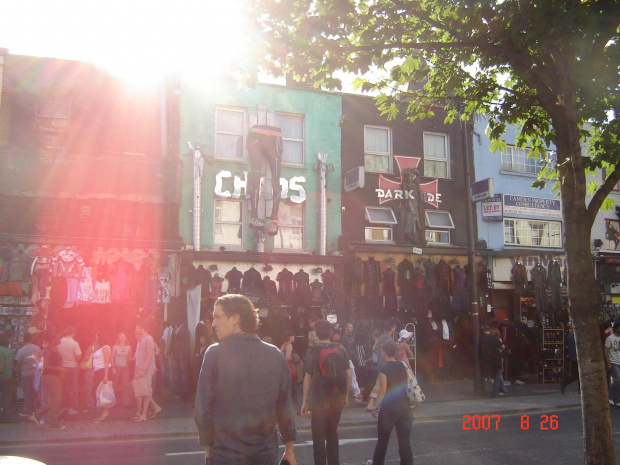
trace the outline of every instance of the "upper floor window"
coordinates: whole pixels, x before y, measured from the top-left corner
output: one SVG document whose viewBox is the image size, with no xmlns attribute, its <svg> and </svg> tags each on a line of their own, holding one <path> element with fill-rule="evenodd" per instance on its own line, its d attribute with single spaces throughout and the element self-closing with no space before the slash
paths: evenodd
<svg viewBox="0 0 620 465">
<path fill-rule="evenodd" d="M 430 133 L 425 132 L 423 141 L 424 145 L 424 176 L 434 178 L 450 178 L 449 162 L 448 139 L 446 134 Z"/>
<path fill-rule="evenodd" d="M 225 108 L 216 108 L 216 129 L 215 156 L 220 157 L 238 159 L 244 159 L 244 137 L 246 114 L 244 110 Z"/>
<path fill-rule="evenodd" d="M 531 151 L 529 148 L 519 148 L 515 146 L 508 145 L 505 151 L 501 153 L 501 168 L 505 170 L 529 174 L 538 174 L 544 165 L 544 163 L 529 155 Z"/>
<path fill-rule="evenodd" d="M 302 165 L 304 162 L 304 117 L 300 115 L 277 113 L 275 115 L 275 126 L 280 128 L 282 132 L 283 142 L 282 162 L 286 163 Z"/>
<path fill-rule="evenodd" d="M 425 210 L 425 223 L 426 227 L 425 232 L 425 238 L 428 243 L 441 244 L 451 244 L 451 232 L 450 230 L 455 228 L 450 212 L 444 211 L 437 211 Z"/>
<path fill-rule="evenodd" d="M 370 226 L 365 226 L 365 241 L 370 242 L 380 241 L 381 242 L 393 242 L 393 225 L 397 224 L 396 216 L 391 208 L 387 207 L 366 207 L 365 210 L 366 221 L 372 225 Z"/>
<path fill-rule="evenodd" d="M 364 167 L 366 172 L 383 173 L 391 173 L 392 165 L 392 150 L 391 129 L 387 127 L 371 126 L 364 126 Z"/>
<path fill-rule="evenodd" d="M 504 244 L 513 245 L 551 247 L 562 247 L 561 230 L 561 222 L 556 222 L 521 219 L 504 219 Z"/>
<path fill-rule="evenodd" d="M 243 207 L 244 203 L 240 200 L 223 199 L 214 199 L 214 237 L 213 241 L 214 245 L 223 245 L 241 248 L 243 244 L 243 226 L 244 222 L 243 213 Z"/>
<path fill-rule="evenodd" d="M 287 202 L 281 202 L 278 214 L 278 232 L 274 239 L 274 250 L 294 250 L 301 251 L 304 247 L 304 227 L 303 204 L 299 204 Z"/>
</svg>

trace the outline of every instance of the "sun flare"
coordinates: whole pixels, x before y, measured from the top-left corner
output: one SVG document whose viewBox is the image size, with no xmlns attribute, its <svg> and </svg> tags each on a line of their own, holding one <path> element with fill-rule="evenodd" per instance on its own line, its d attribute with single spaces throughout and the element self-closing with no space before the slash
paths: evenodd
<svg viewBox="0 0 620 465">
<path fill-rule="evenodd" d="M 0 20 L 0 47 L 9 48 L 9 53 L 71 59 L 90 62 L 132 81 L 153 81 L 165 71 L 175 71 L 220 74 L 230 73 L 235 63 L 248 47 L 248 23 L 242 7 L 242 0 L 228 0 L 224 2 L 181 0 L 173 2 L 136 0 L 115 0 L 78 2 L 73 0 L 24 0 L 5 4 Z"/>
</svg>

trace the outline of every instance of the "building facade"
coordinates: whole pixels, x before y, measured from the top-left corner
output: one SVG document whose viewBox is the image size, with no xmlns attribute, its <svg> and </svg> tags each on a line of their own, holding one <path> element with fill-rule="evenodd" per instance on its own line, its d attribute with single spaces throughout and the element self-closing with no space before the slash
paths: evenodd
<svg viewBox="0 0 620 465">
<path fill-rule="evenodd" d="M 169 287 L 182 243 L 178 228 L 180 199 L 178 144 L 168 144 L 175 134 L 167 129 L 168 111 L 175 111 L 174 99 L 160 88 L 136 90 L 89 64 L 65 60 L 13 55 L 4 50 L 0 74 L 0 242 L 3 269 L 0 292 L 4 322 L 13 325 L 13 332 L 19 343 L 29 325 L 61 331 L 68 322 L 78 326 L 83 337 L 98 328 L 116 332 L 130 328 L 138 316 L 161 316 L 165 307 L 177 293 L 174 287 Z"/>
<path fill-rule="evenodd" d="M 190 324 L 212 309 L 214 300 L 223 293 L 241 291 L 253 300 L 264 318 L 270 312 L 283 313 L 294 328 L 304 327 L 308 320 L 343 311 L 337 284 L 342 278 L 342 257 L 338 250 L 338 238 L 341 233 L 341 193 L 340 120 L 342 104 L 340 95 L 284 86 L 260 84 L 250 90 L 224 80 L 187 80 L 182 83 L 180 144 L 184 169 L 180 230 L 186 249 L 183 253 L 184 286 L 194 297 L 188 308 Z M 278 230 L 272 235 L 268 229 L 274 219 Z M 262 148 L 257 152 L 253 143 L 259 139 Z M 279 177 L 279 186 L 274 190 L 274 177 Z"/>
</svg>

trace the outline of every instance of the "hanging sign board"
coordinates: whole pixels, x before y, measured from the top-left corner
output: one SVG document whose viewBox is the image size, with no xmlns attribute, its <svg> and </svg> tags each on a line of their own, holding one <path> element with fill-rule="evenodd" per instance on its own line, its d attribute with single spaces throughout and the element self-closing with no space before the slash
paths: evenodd
<svg viewBox="0 0 620 465">
<path fill-rule="evenodd" d="M 505 215 L 512 214 L 538 216 L 550 218 L 562 218 L 561 204 L 559 199 L 542 198 L 514 195 L 503 194 L 503 211 Z"/>
<path fill-rule="evenodd" d="M 487 178 L 482 180 L 474 182 L 471 186 L 472 194 L 471 202 L 477 202 L 494 197 L 494 185 L 493 178 Z"/>
<path fill-rule="evenodd" d="M 495 194 L 494 196 L 481 202 L 482 220 L 485 221 L 503 221 L 502 202 L 502 198 L 501 194 Z"/>
</svg>

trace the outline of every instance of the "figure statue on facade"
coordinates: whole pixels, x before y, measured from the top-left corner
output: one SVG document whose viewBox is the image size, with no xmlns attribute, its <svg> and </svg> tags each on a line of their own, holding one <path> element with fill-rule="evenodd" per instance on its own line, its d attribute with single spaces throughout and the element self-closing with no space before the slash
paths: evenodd
<svg viewBox="0 0 620 465">
<path fill-rule="evenodd" d="M 402 184 L 403 198 L 400 209 L 401 237 L 402 243 L 417 244 L 424 244 L 424 230 L 420 218 L 420 211 L 422 199 L 420 187 L 420 183 L 417 170 L 405 169 L 403 175 L 403 180 Z"/>
<path fill-rule="evenodd" d="M 271 172 L 272 198 L 272 207 L 270 217 L 271 221 L 267 228 L 266 233 L 275 237 L 278 231 L 277 218 L 282 189 L 280 184 L 281 156 L 283 148 L 282 134 L 280 128 L 264 125 L 256 125 L 251 128 L 246 140 L 250 166 L 247 189 L 250 201 L 251 209 L 250 227 L 255 230 L 264 231 L 265 223 L 258 215 L 258 207 L 260 195 L 260 180 L 262 176 L 262 165 L 263 159 Z"/>
</svg>

